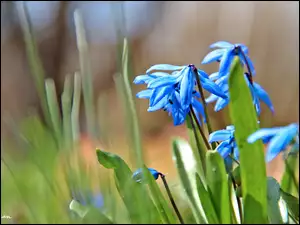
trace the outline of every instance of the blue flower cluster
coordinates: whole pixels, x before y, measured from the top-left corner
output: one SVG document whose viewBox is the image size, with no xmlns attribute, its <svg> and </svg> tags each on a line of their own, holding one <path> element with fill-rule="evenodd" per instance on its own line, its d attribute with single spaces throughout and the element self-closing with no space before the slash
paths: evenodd
<svg viewBox="0 0 300 225">
<path fill-rule="evenodd" d="M 200 116 L 205 119 L 204 109 L 202 104 L 196 99 L 200 97 L 200 93 L 196 91 L 195 87 L 196 85 L 196 76 L 199 76 L 199 79 L 203 88 L 209 92 L 221 98 L 227 98 L 227 95 L 223 92 L 219 86 L 209 79 L 208 74 L 201 70 L 197 69 L 194 65 L 178 66 L 163 64 L 159 64 L 151 67 L 147 70 L 145 75 L 137 76 L 134 81 L 135 84 L 147 84 L 147 89 L 140 92 L 135 95 L 139 98 L 149 99 L 149 106 L 148 111 L 151 112 L 162 109 L 168 112 L 173 118 L 174 125 L 181 125 L 185 120 L 187 115 L 190 111 L 191 107 L 194 110 L 200 122 Z M 168 70 L 172 73 L 167 73 Z"/>
<path fill-rule="evenodd" d="M 228 81 L 230 69 L 230 65 L 233 63 L 234 56 L 238 56 L 243 64 L 249 65 L 248 69 L 249 71 L 245 73 L 245 79 L 252 95 L 253 101 L 257 114 L 260 115 L 261 109 L 260 104 L 260 100 L 264 102 L 270 109 L 274 114 L 274 109 L 271 101 L 269 96 L 265 90 L 257 83 L 253 82 L 252 77 L 256 73 L 252 62 L 248 54 L 248 49 L 245 45 L 241 44 L 233 44 L 223 41 L 213 43 L 210 48 L 218 47 L 218 49 L 212 51 L 203 59 L 202 64 L 207 64 L 216 61 L 220 61 L 219 71 L 210 75 L 209 78 L 217 84 L 227 96 L 227 98 L 220 98 L 212 93 L 206 100 L 206 103 L 216 102 L 214 109 L 217 112 L 224 108 L 229 102 L 229 92 Z"/>
<path fill-rule="evenodd" d="M 299 151 L 299 125 L 295 123 L 282 127 L 266 128 L 262 128 L 257 131 L 249 136 L 247 140 L 249 143 L 253 143 L 261 138 L 264 144 L 268 144 L 266 156 L 266 161 L 269 162 L 272 160 L 282 152 L 286 150 L 290 144 L 294 141 L 295 150 Z M 229 154 L 233 154 L 234 158 L 238 161 L 239 155 L 238 148 L 234 138 L 234 127 L 231 125 L 226 127 L 226 129 L 216 131 L 210 134 L 209 138 L 209 142 L 221 141 L 221 142 L 216 149 L 224 159 L 228 158 Z"/>
</svg>

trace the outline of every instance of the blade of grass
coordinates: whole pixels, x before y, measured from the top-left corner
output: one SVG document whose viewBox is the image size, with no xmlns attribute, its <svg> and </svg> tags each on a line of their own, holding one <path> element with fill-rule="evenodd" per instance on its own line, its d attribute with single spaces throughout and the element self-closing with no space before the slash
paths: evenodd
<svg viewBox="0 0 300 225">
<path fill-rule="evenodd" d="M 93 89 L 93 85 L 92 76 L 89 59 L 88 48 L 88 44 L 87 44 L 85 31 L 81 14 L 77 9 L 74 13 L 74 17 L 76 30 L 77 44 L 79 55 L 80 67 L 82 79 L 82 87 L 83 95 L 85 110 L 87 124 L 88 134 L 94 141 L 98 138 L 96 125 L 97 125 L 95 113 Z"/>
<path fill-rule="evenodd" d="M 61 137 L 62 135 L 61 130 L 62 130 L 60 113 L 59 106 L 57 101 L 57 97 L 56 92 L 54 81 L 51 79 L 46 79 L 45 82 L 46 91 L 47 99 L 50 115 L 51 120 L 55 138 L 58 146 L 61 146 Z"/>
<path fill-rule="evenodd" d="M 72 133 L 73 141 L 75 144 L 76 145 L 79 141 L 80 137 L 79 118 L 80 105 L 81 91 L 81 77 L 79 73 L 77 71 L 74 76 L 74 90 L 72 108 L 71 115 Z"/>
<path fill-rule="evenodd" d="M 26 1 L 17 2 L 16 6 L 20 21 L 21 26 L 24 34 L 24 38 L 27 55 L 29 63 L 31 69 L 31 73 L 33 77 L 37 91 L 41 104 L 46 123 L 51 128 L 51 120 L 49 110 L 47 104 L 46 92 L 44 84 L 45 74 L 40 57 L 38 51 L 34 37 L 33 32 L 28 13 L 26 6 Z"/>
<path fill-rule="evenodd" d="M 61 99 L 62 103 L 62 109 L 63 125 L 64 147 L 69 150 L 72 148 L 72 141 L 73 143 L 72 134 L 71 116 L 72 100 L 72 89 L 71 76 L 69 75 L 67 75 L 65 79 L 64 88 Z"/>
<path fill-rule="evenodd" d="M 247 143 L 247 138 L 258 129 L 257 116 L 254 108 L 250 91 L 246 83 L 242 66 L 238 58 L 236 58 L 234 62 L 230 73 L 229 80 L 230 103 L 229 104 L 230 114 L 232 122 L 235 127 L 235 140 L 236 140 L 240 155 L 240 167 L 243 195 L 243 200 L 244 210 L 243 223 L 267 223 L 267 186 L 266 171 L 264 155 L 264 147 L 261 140 L 251 144 Z M 253 162 L 255 162 L 255 167 L 253 163 Z"/>
<path fill-rule="evenodd" d="M 294 155 L 290 154 L 285 161 L 285 169 L 284 174 L 281 181 L 281 189 L 286 192 L 290 194 L 293 194 L 298 195 L 299 193 L 299 187 L 296 177 L 295 173 L 297 168 L 297 164 L 299 155 Z"/>
</svg>

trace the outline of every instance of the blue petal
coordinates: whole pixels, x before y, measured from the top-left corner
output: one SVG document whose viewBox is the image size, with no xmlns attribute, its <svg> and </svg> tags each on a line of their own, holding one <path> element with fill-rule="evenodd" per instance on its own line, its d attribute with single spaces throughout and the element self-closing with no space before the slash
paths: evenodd
<svg viewBox="0 0 300 225">
<path fill-rule="evenodd" d="M 208 53 L 202 61 L 201 64 L 206 64 L 219 60 L 223 55 L 226 50 L 224 49 L 217 49 L 213 51 L 209 53 Z"/>
<path fill-rule="evenodd" d="M 164 76 L 166 77 L 161 77 L 153 80 L 149 82 L 147 87 L 150 88 L 157 88 L 170 85 L 173 85 L 177 83 L 177 77 L 169 76 Z"/>
<path fill-rule="evenodd" d="M 230 131 L 226 130 L 219 130 L 214 132 L 209 135 L 209 141 L 208 139 L 209 143 L 211 143 L 217 141 L 224 141 L 228 139 L 232 136 L 232 133 Z"/>
<path fill-rule="evenodd" d="M 178 70 L 183 68 L 186 66 L 178 66 L 167 64 L 159 64 L 152 66 L 145 72 L 148 73 L 153 70 L 157 70 L 170 71 Z"/>
<path fill-rule="evenodd" d="M 217 112 L 221 110 L 227 106 L 229 102 L 229 98 L 225 99 L 219 98 L 218 99 L 214 108 L 215 111 Z"/>
<path fill-rule="evenodd" d="M 218 96 L 222 98 L 227 98 L 227 95 L 223 92 L 221 88 L 212 81 L 210 79 L 207 79 L 203 80 L 203 82 L 201 82 L 203 88 L 209 92 Z"/>
<path fill-rule="evenodd" d="M 225 76 L 230 71 L 230 67 L 232 62 L 234 58 L 234 51 L 231 49 L 230 49 L 226 51 L 223 56 L 220 63 L 219 70 L 219 75 L 221 76 Z"/>
<path fill-rule="evenodd" d="M 270 137 L 272 137 L 278 133 L 278 132 L 282 130 L 283 129 L 279 127 L 277 128 L 264 128 L 260 129 L 252 134 L 247 138 L 248 143 L 253 143 L 259 139 Z"/>
<path fill-rule="evenodd" d="M 234 125 L 228 125 L 227 127 L 226 125 L 226 130 L 233 131 L 234 131 L 235 127 L 234 129 Z"/>
<path fill-rule="evenodd" d="M 188 67 L 182 71 L 182 75 L 183 77 L 180 86 L 180 96 L 181 104 L 183 109 L 187 109 L 190 106 L 192 98 L 192 94 L 194 87 L 194 83 L 193 74 L 192 70 Z"/>
<path fill-rule="evenodd" d="M 260 100 L 261 100 L 269 107 L 272 112 L 273 114 L 274 112 L 274 108 L 272 104 L 271 100 L 268 94 L 259 84 L 255 83 L 253 83 L 253 84 L 255 88 L 255 90 Z"/>
<path fill-rule="evenodd" d="M 153 92 L 153 90 L 151 89 L 145 89 L 147 90 L 143 90 L 137 93 L 136 96 L 138 98 L 149 99 L 151 96 Z"/>
<path fill-rule="evenodd" d="M 173 86 L 165 86 L 167 87 L 158 88 L 154 89 L 152 93 L 152 95 L 150 99 L 150 107 L 156 105 L 163 97 L 168 96 L 171 94 L 172 90 L 175 90 L 171 87 Z"/>
<path fill-rule="evenodd" d="M 214 81 L 220 78 L 219 73 L 220 72 L 214 72 L 216 73 L 212 73 L 209 77 L 210 80 Z"/>
<path fill-rule="evenodd" d="M 205 113 L 203 105 L 198 101 L 197 100 L 193 98 L 192 101 L 192 105 L 201 116 L 205 118 Z"/>
<path fill-rule="evenodd" d="M 169 96 L 164 96 L 161 100 L 154 105 L 150 106 L 147 111 L 150 112 L 156 111 L 165 107 L 168 103 Z"/>
<path fill-rule="evenodd" d="M 205 100 L 206 103 L 210 103 L 216 101 L 219 97 L 213 94 L 212 94 L 207 98 Z"/>
<path fill-rule="evenodd" d="M 147 75 L 154 78 L 156 78 L 164 76 L 170 76 L 170 74 L 165 72 L 155 72 Z"/>
<path fill-rule="evenodd" d="M 133 82 L 135 84 L 144 84 L 149 82 L 149 81 L 153 80 L 153 77 L 152 77 L 148 75 L 140 75 L 136 77 Z"/>
<path fill-rule="evenodd" d="M 235 147 L 234 150 L 234 158 L 237 160 L 239 160 L 239 152 L 237 147 Z"/>
<path fill-rule="evenodd" d="M 94 207 L 99 208 L 101 208 L 104 204 L 103 196 L 101 194 L 97 194 L 93 196 L 93 203 L 92 203 Z"/>
<path fill-rule="evenodd" d="M 204 78 L 209 79 L 209 77 L 207 73 L 204 71 L 199 69 L 197 70 L 198 72 L 199 77 L 200 75 L 200 79 L 201 77 Z"/>
<path fill-rule="evenodd" d="M 220 41 L 216 42 L 210 45 L 209 47 L 212 48 L 218 47 L 219 48 L 233 48 L 234 46 L 234 45 L 228 42 L 224 41 Z"/>
<path fill-rule="evenodd" d="M 151 173 L 153 176 L 155 180 L 157 180 L 160 173 L 156 170 L 152 168 L 148 168 L 148 169 Z"/>
<path fill-rule="evenodd" d="M 248 47 L 246 45 L 239 43 L 237 44 L 236 45 L 236 46 L 240 46 L 242 50 L 245 54 L 248 54 Z"/>
<path fill-rule="evenodd" d="M 269 162 L 275 158 L 278 154 L 286 148 L 293 138 L 295 136 L 290 135 L 290 133 L 281 131 L 273 137 L 269 144 L 267 149 L 267 153 L 266 158 L 267 162 Z"/>
<path fill-rule="evenodd" d="M 248 55 L 246 53 L 246 58 L 248 62 L 252 75 L 255 76 L 256 74 L 256 72 L 252 61 Z"/>
<path fill-rule="evenodd" d="M 216 149 L 223 158 L 226 158 L 231 152 L 231 147 L 228 143 L 227 141 L 222 141 L 224 142 L 220 143 L 220 145 L 218 145 Z"/>
<path fill-rule="evenodd" d="M 193 96 L 197 98 L 200 98 L 201 96 L 199 92 L 197 90 L 194 94 L 193 92 Z"/>
</svg>

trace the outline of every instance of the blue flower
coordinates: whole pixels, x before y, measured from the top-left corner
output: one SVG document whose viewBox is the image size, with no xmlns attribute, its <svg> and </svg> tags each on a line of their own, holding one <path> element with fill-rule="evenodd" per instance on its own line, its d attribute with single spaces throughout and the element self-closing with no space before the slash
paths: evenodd
<svg viewBox="0 0 300 225">
<path fill-rule="evenodd" d="M 219 71 L 220 75 L 220 76 L 224 76 L 229 72 L 231 64 L 234 59 L 235 56 L 238 56 L 242 62 L 244 64 L 248 63 L 249 66 L 251 71 L 248 71 L 253 75 L 255 75 L 255 70 L 252 62 L 249 56 L 248 55 L 248 49 L 245 45 L 241 44 L 232 44 L 228 42 L 224 41 L 220 41 L 210 45 L 210 48 L 219 48 L 215 50 L 214 50 L 205 56 L 204 60 L 203 58 L 202 64 L 207 64 L 216 61 L 220 61 Z"/>
<path fill-rule="evenodd" d="M 133 173 L 132 177 L 135 181 L 139 183 L 142 182 L 143 179 L 142 174 L 142 169 L 140 169 L 142 168 L 138 169 Z M 152 168 L 148 168 L 148 169 L 156 181 L 158 178 L 160 174 L 161 176 L 161 173 L 156 170 Z"/>
<path fill-rule="evenodd" d="M 215 80 L 217 80 L 215 82 L 222 90 L 228 97 L 226 99 L 220 98 L 217 96 L 212 94 L 207 98 L 206 99 L 206 103 L 210 103 L 216 101 L 216 103 L 214 109 L 216 112 L 219 111 L 229 104 L 229 89 L 228 82 L 229 74 L 225 75 L 226 76 L 221 77 L 217 71 L 217 73 L 213 73 L 210 77 L 210 79 Z M 258 84 L 254 82 L 253 81 L 253 85 L 251 85 L 247 77 L 246 72 L 245 74 L 245 79 L 250 90 L 252 97 L 254 106 L 255 106 L 257 114 L 260 115 L 261 109 L 260 105 L 260 101 L 264 102 L 268 107 L 270 109 L 273 114 L 274 112 L 274 108 L 271 100 L 267 92 Z"/>
<path fill-rule="evenodd" d="M 146 71 L 146 75 L 137 76 L 134 81 L 135 84 L 147 84 L 148 89 L 140 91 L 135 97 L 149 99 L 149 106 L 148 111 L 151 112 L 163 109 L 168 112 L 173 118 L 174 126 L 184 123 L 187 115 L 190 111 L 190 105 L 193 108 L 199 121 L 201 116 L 205 118 L 204 109 L 201 103 L 195 99 L 201 97 L 199 93 L 195 91 L 196 79 L 194 74 L 196 73 L 199 77 L 202 87 L 217 96 L 223 98 L 228 97 L 223 92 L 220 87 L 213 82 L 204 71 L 196 69 L 195 65 L 181 66 L 177 66 L 165 64 L 158 64 L 160 65 L 155 65 Z M 152 72 L 155 70 L 161 70 L 164 72 Z M 174 71 L 170 74 L 165 72 L 166 71 Z"/>
<path fill-rule="evenodd" d="M 262 139 L 264 143 L 269 143 L 267 148 L 266 161 L 268 162 L 272 160 L 281 152 L 285 150 L 294 138 L 299 135 L 299 125 L 295 123 L 283 127 L 267 128 L 263 128 L 250 135 L 247 140 L 249 143 L 253 143 L 259 139 Z"/>
<path fill-rule="evenodd" d="M 221 142 L 217 147 L 216 149 L 223 158 L 226 159 L 229 155 L 229 154 L 233 153 L 235 159 L 239 159 L 239 155 L 237 145 L 234 138 L 234 126 L 230 125 L 231 126 L 227 126 L 226 129 L 220 130 L 214 132 L 209 135 L 209 143 L 222 141 Z"/>
<path fill-rule="evenodd" d="M 94 194 L 90 191 L 85 191 L 87 192 L 81 191 L 72 191 L 72 195 L 73 199 L 77 201 L 83 205 L 90 205 L 94 206 L 94 207 L 99 209 L 103 207 L 104 203 L 103 196 L 99 193 Z"/>
</svg>

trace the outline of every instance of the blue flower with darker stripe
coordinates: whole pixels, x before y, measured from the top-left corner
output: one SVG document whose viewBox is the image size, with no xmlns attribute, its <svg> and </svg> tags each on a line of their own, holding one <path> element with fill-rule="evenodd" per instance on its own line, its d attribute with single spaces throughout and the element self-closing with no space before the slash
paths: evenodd
<svg viewBox="0 0 300 225">
<path fill-rule="evenodd" d="M 219 41 L 210 45 L 210 48 L 219 48 L 214 50 L 206 55 L 202 62 L 202 64 L 207 64 L 215 61 L 219 61 L 220 62 L 219 69 L 220 76 L 225 76 L 230 70 L 231 63 L 233 62 L 235 56 L 238 56 L 243 64 L 245 64 L 250 67 L 248 68 L 251 70 L 247 72 L 251 73 L 254 76 L 256 72 L 255 71 L 254 66 L 249 56 L 248 55 L 248 48 L 243 44 L 232 44 L 228 42 L 224 41 Z"/>
<path fill-rule="evenodd" d="M 94 207 L 99 209 L 103 207 L 104 203 L 103 196 L 99 193 L 94 194 L 90 191 L 72 191 L 72 195 L 73 199 L 77 201 L 83 205 L 91 205 Z"/>
<path fill-rule="evenodd" d="M 214 109 L 215 111 L 219 111 L 225 107 L 226 106 L 227 106 L 230 100 L 229 95 L 229 88 L 228 84 L 229 74 L 226 75 L 221 77 L 218 72 L 210 75 L 210 79 L 215 81 L 216 84 L 222 89 L 225 94 L 227 94 L 228 98 L 224 99 L 212 94 L 207 98 L 206 99 L 206 103 L 211 103 L 215 101 L 216 101 L 216 103 Z M 251 85 L 247 77 L 247 75 L 245 72 L 245 81 L 246 81 L 251 93 L 253 101 L 257 114 L 260 115 L 261 112 L 260 101 L 264 102 L 268 107 L 270 109 L 273 114 L 274 112 L 274 108 L 271 100 L 267 92 L 258 84 L 254 82 Z"/>
<path fill-rule="evenodd" d="M 260 129 L 254 133 L 249 136 L 247 140 L 249 143 L 253 143 L 258 140 L 261 139 L 264 143 L 268 143 L 266 158 L 266 161 L 269 162 L 275 158 L 279 153 L 286 150 L 293 140 L 295 141 L 294 145 L 298 145 L 299 147 L 299 125 L 295 123 L 283 127 L 265 128 Z M 299 152 L 299 148 L 295 148 L 298 149 Z"/>
</svg>

